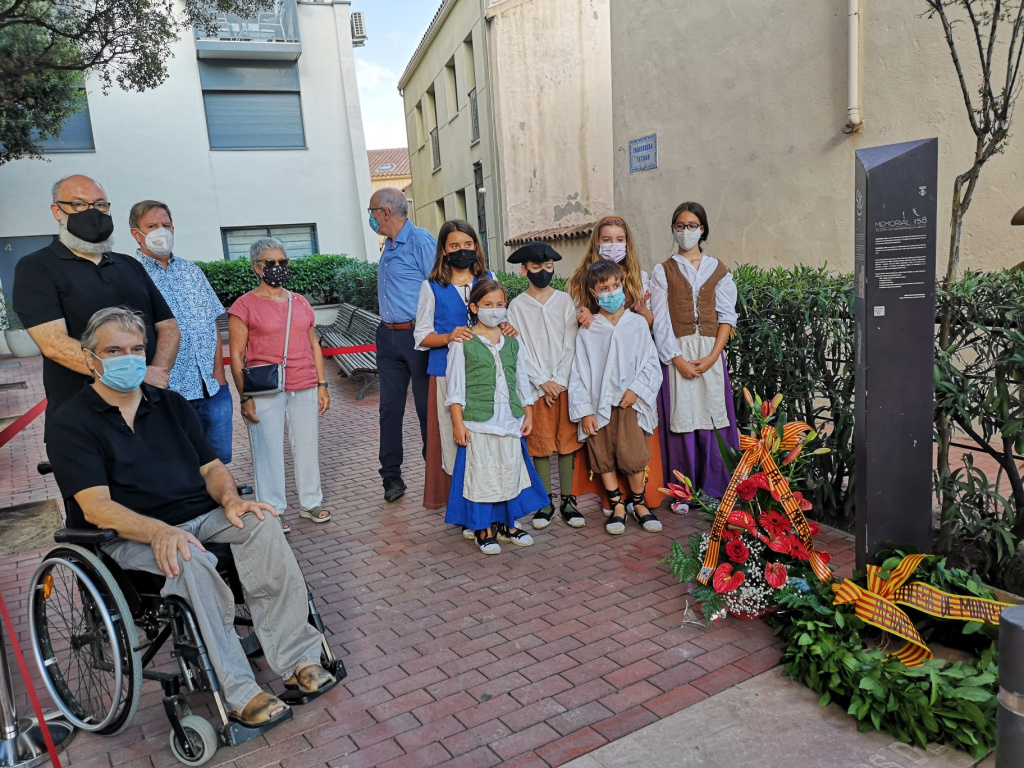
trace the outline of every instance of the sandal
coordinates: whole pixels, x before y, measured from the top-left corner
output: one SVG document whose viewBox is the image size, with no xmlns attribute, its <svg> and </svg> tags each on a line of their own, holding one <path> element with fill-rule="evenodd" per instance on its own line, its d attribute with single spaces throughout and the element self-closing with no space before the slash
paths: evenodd
<svg viewBox="0 0 1024 768">
<path fill-rule="evenodd" d="M 573 528 L 581 528 L 585 526 L 586 522 L 584 517 L 579 511 L 577 507 L 577 498 L 573 495 L 561 495 L 560 513 L 566 524 Z"/>
<path fill-rule="evenodd" d="M 332 512 L 325 510 L 319 504 L 308 510 L 300 510 L 299 516 L 317 523 L 325 523 L 332 519 Z"/>
<path fill-rule="evenodd" d="M 621 490 L 617 488 L 613 490 L 606 490 L 607 497 L 613 511 L 606 522 L 605 527 L 606 532 L 612 535 L 622 535 L 625 531 L 626 516 L 628 512 L 625 503 L 622 499 Z M 617 509 L 620 505 L 623 509 L 621 516 L 617 513 Z"/>
<path fill-rule="evenodd" d="M 291 532 L 292 528 L 290 523 L 286 519 L 282 514 L 277 517 L 281 525 L 283 533 L 287 534 Z"/>
<path fill-rule="evenodd" d="M 326 669 L 318 663 L 311 663 L 303 666 L 284 682 L 285 688 L 296 689 L 304 693 L 314 693 L 328 689 L 336 683 L 336 678 Z"/>
<path fill-rule="evenodd" d="M 532 536 L 525 531 L 517 527 L 510 529 L 506 524 L 498 523 L 494 525 L 498 541 L 508 541 L 517 546 L 523 547 L 530 546 L 534 543 Z"/>
<path fill-rule="evenodd" d="M 549 526 L 555 511 L 554 506 L 555 494 L 548 494 L 551 500 L 549 504 L 534 514 L 531 523 L 533 528 L 537 530 L 541 530 Z"/>
<path fill-rule="evenodd" d="M 475 537 L 475 532 L 471 529 L 462 525 L 462 537 L 467 540 L 473 540 Z"/>
<path fill-rule="evenodd" d="M 486 555 L 496 555 L 501 553 L 501 549 L 497 540 L 486 529 L 476 531 L 475 536 L 475 540 L 482 553 Z"/>
<path fill-rule="evenodd" d="M 246 727 L 252 728 L 265 726 L 285 719 L 291 714 L 289 706 L 274 695 L 262 691 L 252 698 L 240 712 L 230 714 L 230 718 Z"/>
<path fill-rule="evenodd" d="M 662 524 L 646 505 L 645 500 L 644 492 L 637 493 L 631 492 L 630 497 L 630 502 L 631 512 L 635 520 L 646 532 L 661 532 L 663 527 Z M 646 509 L 646 514 L 639 514 L 638 508 Z"/>
</svg>

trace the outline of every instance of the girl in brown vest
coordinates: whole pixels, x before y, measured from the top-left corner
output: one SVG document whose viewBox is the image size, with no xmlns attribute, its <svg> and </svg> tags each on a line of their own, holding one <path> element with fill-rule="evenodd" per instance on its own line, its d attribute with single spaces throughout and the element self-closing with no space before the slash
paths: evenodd
<svg viewBox="0 0 1024 768">
<path fill-rule="evenodd" d="M 675 247 L 669 258 L 654 267 L 651 285 L 651 302 L 654 315 L 654 339 L 664 367 L 664 384 L 658 399 L 662 459 L 665 469 L 679 470 L 693 481 L 695 487 L 717 499 L 724 494 L 729 478 L 715 435 L 716 429 L 730 447 L 738 449 L 738 434 L 730 385 L 723 352 L 737 318 L 736 308 L 737 292 L 733 278 L 724 265 L 703 249 L 709 230 L 706 212 L 700 203 L 687 202 L 678 206 L 672 216 L 672 229 Z"/>
</svg>

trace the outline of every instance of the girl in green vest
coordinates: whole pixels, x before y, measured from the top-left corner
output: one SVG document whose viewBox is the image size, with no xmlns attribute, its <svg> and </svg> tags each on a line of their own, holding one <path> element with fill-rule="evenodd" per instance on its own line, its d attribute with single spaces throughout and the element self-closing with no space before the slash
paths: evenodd
<svg viewBox="0 0 1024 768">
<path fill-rule="evenodd" d="M 449 346 L 446 375 L 447 389 L 446 404 L 451 412 L 455 440 L 458 445 L 445 521 L 474 531 L 477 545 L 484 554 L 498 554 L 501 550 L 499 541 L 508 541 L 517 546 L 530 546 L 533 538 L 517 526 L 516 521 L 548 505 L 547 492 L 528 456 L 524 437 L 532 430 L 532 407 L 534 400 L 521 345 L 516 338 L 502 334 L 501 325 L 507 322 L 507 304 L 505 291 L 495 279 L 482 278 L 477 280 L 469 299 L 472 338 L 461 343 L 453 341 Z"/>
</svg>

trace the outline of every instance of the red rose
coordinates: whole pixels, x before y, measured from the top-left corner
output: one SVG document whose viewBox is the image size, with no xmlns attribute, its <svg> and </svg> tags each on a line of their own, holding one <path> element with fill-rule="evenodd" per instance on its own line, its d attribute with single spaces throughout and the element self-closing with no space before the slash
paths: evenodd
<svg viewBox="0 0 1024 768">
<path fill-rule="evenodd" d="M 743 564 L 749 559 L 750 553 L 749 548 L 741 541 L 735 540 L 729 542 L 725 548 L 726 554 L 730 560 L 738 564 Z"/>
<path fill-rule="evenodd" d="M 777 590 L 782 587 L 788 582 L 788 577 L 786 569 L 784 565 L 780 563 L 770 563 L 766 563 L 765 575 L 765 579 L 768 584 Z"/>
<path fill-rule="evenodd" d="M 756 495 L 759 487 L 748 478 L 738 485 L 736 491 L 737 496 L 743 501 L 746 502 L 753 500 Z"/>
<path fill-rule="evenodd" d="M 728 563 L 722 563 L 715 571 L 712 582 L 713 587 L 717 593 L 722 594 L 734 591 L 740 587 L 745 581 L 745 575 L 741 572 L 733 573 L 733 566 Z"/>
</svg>

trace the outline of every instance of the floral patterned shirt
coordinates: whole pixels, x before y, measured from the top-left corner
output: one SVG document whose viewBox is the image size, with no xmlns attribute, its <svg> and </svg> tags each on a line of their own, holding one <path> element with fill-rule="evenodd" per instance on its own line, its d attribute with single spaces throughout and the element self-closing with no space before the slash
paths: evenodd
<svg viewBox="0 0 1024 768">
<path fill-rule="evenodd" d="M 170 383 L 169 388 L 190 401 L 217 394 L 221 386 L 213 376 L 213 366 L 220 342 L 216 329 L 216 320 L 225 310 L 200 268 L 192 262 L 175 256 L 171 257 L 165 270 L 157 260 L 137 251 L 135 255 L 154 282 L 176 318 L 181 336 L 178 355 L 169 375 Z"/>
</svg>

